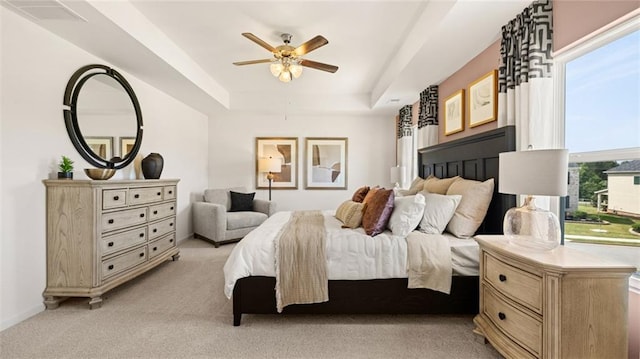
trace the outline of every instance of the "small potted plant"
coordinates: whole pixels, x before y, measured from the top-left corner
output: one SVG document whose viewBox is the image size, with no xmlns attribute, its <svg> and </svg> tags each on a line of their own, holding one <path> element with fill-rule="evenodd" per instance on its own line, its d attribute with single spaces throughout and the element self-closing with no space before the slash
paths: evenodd
<svg viewBox="0 0 640 359">
<path fill-rule="evenodd" d="M 74 162 L 69 158 L 63 155 L 60 162 L 59 161 L 58 169 L 59 167 L 58 178 L 61 179 L 73 179 L 73 164 Z"/>
</svg>

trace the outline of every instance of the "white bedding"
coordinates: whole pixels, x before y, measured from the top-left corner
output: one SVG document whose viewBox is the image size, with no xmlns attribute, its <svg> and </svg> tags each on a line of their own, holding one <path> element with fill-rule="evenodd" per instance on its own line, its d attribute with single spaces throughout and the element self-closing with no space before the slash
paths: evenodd
<svg viewBox="0 0 640 359">
<path fill-rule="evenodd" d="M 367 236 L 362 228 L 352 229 L 341 229 L 342 223 L 334 217 L 334 210 L 322 211 L 325 218 L 325 225 L 327 229 L 326 246 L 328 280 L 359 280 L 397 278 L 407 278 L 406 256 L 407 246 L 405 237 L 395 236 L 388 230 L 374 237 Z M 225 296 L 231 298 L 236 281 L 244 277 L 253 276 L 264 276 L 275 277 L 274 240 L 282 226 L 289 220 L 291 212 L 278 212 L 270 217 L 259 227 L 251 232 L 240 241 L 233 250 L 224 266 L 225 284 Z M 478 247 L 473 239 L 459 239 L 447 234 L 420 234 L 426 236 L 445 236 L 451 245 L 453 274 L 470 276 L 478 275 Z"/>
</svg>

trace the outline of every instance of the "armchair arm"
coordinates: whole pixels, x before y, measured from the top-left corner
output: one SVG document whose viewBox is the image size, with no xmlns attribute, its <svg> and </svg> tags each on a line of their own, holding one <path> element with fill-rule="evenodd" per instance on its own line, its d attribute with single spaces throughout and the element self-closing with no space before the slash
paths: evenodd
<svg viewBox="0 0 640 359">
<path fill-rule="evenodd" d="M 253 204 L 254 211 L 259 212 L 265 213 L 266 215 L 270 217 L 272 215 L 276 212 L 276 203 L 270 201 L 258 199 L 254 199 Z"/>
<path fill-rule="evenodd" d="M 226 221 L 226 208 L 222 205 L 206 202 L 195 202 L 193 205 L 193 219 L 194 233 L 205 237 L 216 242 L 225 240 L 225 234 L 227 226 Z"/>
</svg>

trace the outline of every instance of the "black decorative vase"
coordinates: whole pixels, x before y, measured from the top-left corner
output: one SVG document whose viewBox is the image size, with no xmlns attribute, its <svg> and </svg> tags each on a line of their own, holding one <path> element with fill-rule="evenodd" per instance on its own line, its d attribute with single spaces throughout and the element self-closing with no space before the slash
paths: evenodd
<svg viewBox="0 0 640 359">
<path fill-rule="evenodd" d="M 58 179 L 73 179 L 73 172 L 58 172 Z"/>
<path fill-rule="evenodd" d="M 145 179 L 159 179 L 162 171 L 164 162 L 163 158 L 160 154 L 156 153 L 151 153 L 142 160 L 142 171 Z"/>
</svg>

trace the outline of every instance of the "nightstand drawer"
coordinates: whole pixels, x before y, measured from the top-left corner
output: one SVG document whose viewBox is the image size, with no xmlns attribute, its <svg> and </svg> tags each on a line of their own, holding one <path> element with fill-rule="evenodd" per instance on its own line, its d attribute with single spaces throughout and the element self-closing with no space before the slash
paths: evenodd
<svg viewBox="0 0 640 359">
<path fill-rule="evenodd" d="M 536 319 L 515 307 L 504 300 L 489 287 L 483 286 L 482 288 L 483 304 L 482 313 L 488 317 L 501 331 L 511 338 L 518 344 L 539 357 L 542 349 L 542 324 L 541 320 Z"/>
<path fill-rule="evenodd" d="M 483 251 L 484 255 L 484 279 L 499 291 L 507 296 L 512 298 L 538 313 L 542 315 L 542 278 L 529 273 L 505 263 Z"/>
</svg>

